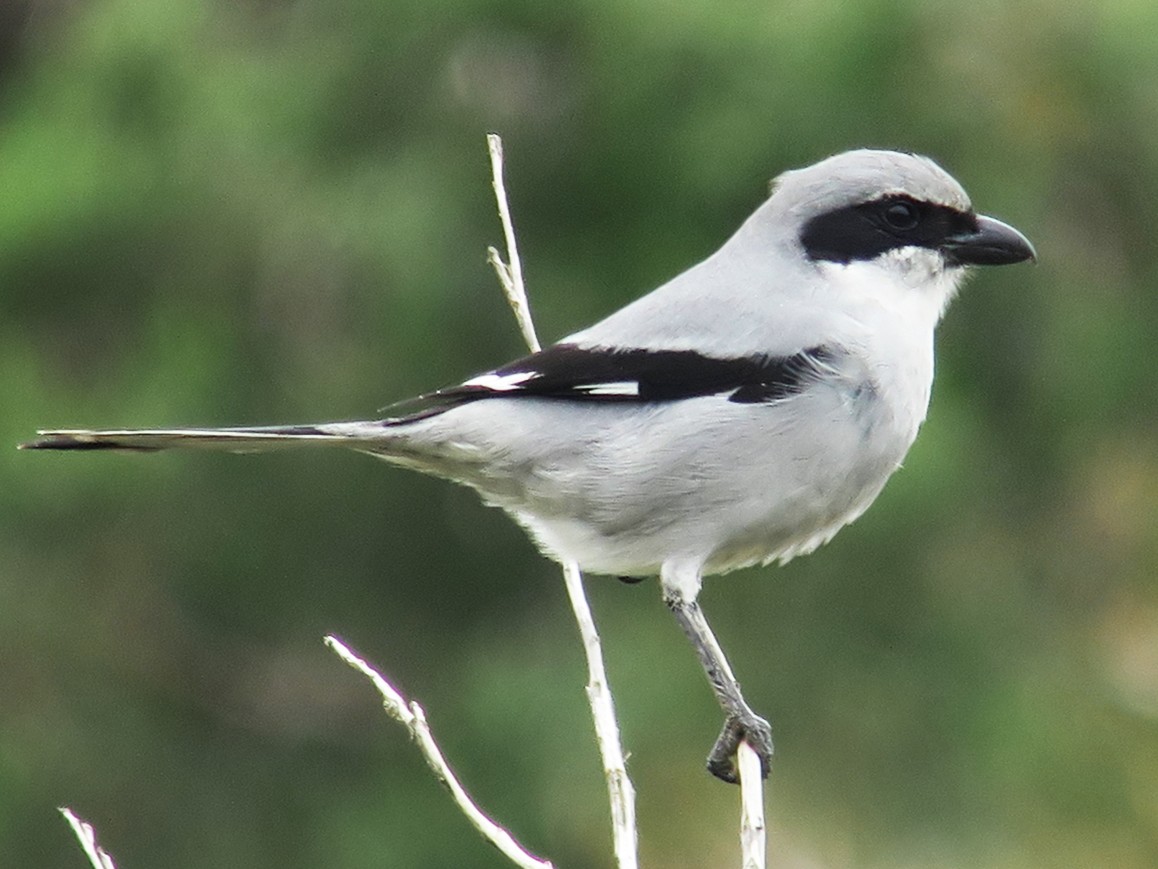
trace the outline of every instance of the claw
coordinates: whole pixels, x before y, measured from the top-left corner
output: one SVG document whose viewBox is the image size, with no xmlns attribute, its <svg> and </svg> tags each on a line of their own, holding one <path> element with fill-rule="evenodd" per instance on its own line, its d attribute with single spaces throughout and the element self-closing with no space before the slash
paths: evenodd
<svg viewBox="0 0 1158 869">
<path fill-rule="evenodd" d="M 707 759 L 707 769 L 714 776 L 728 783 L 737 784 L 739 779 L 736 755 L 741 742 L 747 742 L 760 758 L 762 778 L 768 778 L 773 750 L 770 724 L 749 710 L 747 712 L 728 716 L 721 732 Z"/>
</svg>

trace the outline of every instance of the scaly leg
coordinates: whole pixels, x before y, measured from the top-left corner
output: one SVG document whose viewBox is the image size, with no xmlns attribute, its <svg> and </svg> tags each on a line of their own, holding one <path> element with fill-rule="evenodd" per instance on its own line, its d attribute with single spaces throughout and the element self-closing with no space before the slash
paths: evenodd
<svg viewBox="0 0 1158 869">
<path fill-rule="evenodd" d="M 773 750 L 771 728 L 767 721 L 753 712 L 744 699 L 738 682 L 698 603 L 693 598 L 689 601 L 679 588 L 664 582 L 664 599 L 695 649 L 718 701 L 726 716 L 723 728 L 707 759 L 707 768 L 716 777 L 730 783 L 738 783 L 738 773 L 735 757 L 741 741 L 747 742 L 760 757 L 763 776 L 768 777 Z"/>
</svg>

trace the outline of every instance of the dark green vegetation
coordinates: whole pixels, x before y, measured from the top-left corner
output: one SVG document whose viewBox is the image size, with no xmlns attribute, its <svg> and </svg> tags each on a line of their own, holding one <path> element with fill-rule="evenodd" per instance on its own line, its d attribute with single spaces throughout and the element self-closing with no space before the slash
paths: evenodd
<svg viewBox="0 0 1158 869">
<path fill-rule="evenodd" d="M 304 422 L 370 415 L 384 404 L 500 364 L 524 350 L 483 253 L 500 240 L 482 134 L 504 133 L 511 198 L 540 331 L 550 340 L 592 321 L 710 252 L 760 200 L 773 173 L 855 145 L 902 147 L 932 154 L 962 181 L 982 210 L 1013 222 L 1036 242 L 1040 266 L 989 271 L 967 286 L 940 333 L 939 375 L 929 421 L 907 463 L 870 512 L 826 549 L 793 565 L 709 580 L 703 601 L 754 706 L 772 719 L 778 755 L 769 792 L 772 850 L 787 865 L 878 867 L 1152 867 L 1158 858 L 1158 6 L 1148 3 L 721 3 L 330 0 L 86 0 L 69 4 L 25 0 L 5 12 L 0 87 L 0 740 L 0 866 L 81 867 L 84 859 L 54 807 L 65 802 L 96 823 L 122 867 L 428 867 L 505 865 L 461 819 L 367 686 L 320 645 L 324 631 L 343 634 L 425 704 L 448 753 L 479 800 L 532 847 L 569 867 L 610 865 L 605 796 L 581 687 L 586 675 L 560 578 L 510 522 L 466 492 L 351 454 L 100 456 L 18 454 L 13 447 L 39 427 Z M 645 865 L 719 867 L 736 862 L 737 794 L 701 770 L 719 715 L 694 658 L 651 584 L 590 581 L 638 793 Z"/>
</svg>

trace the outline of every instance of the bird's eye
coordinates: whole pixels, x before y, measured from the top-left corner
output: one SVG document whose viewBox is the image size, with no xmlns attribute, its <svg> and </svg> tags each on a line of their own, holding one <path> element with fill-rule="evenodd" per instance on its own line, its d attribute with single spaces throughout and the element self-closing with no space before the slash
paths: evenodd
<svg viewBox="0 0 1158 869">
<path fill-rule="evenodd" d="M 893 201 L 884 208 L 882 215 L 884 220 L 891 229 L 902 231 L 908 231 L 913 229 L 918 225 L 920 218 L 919 210 L 913 203 L 905 201 Z"/>
</svg>

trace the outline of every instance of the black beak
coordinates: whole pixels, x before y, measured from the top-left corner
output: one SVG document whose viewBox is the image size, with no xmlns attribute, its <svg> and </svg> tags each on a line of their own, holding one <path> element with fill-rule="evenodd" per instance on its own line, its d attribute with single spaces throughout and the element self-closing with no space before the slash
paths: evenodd
<svg viewBox="0 0 1158 869">
<path fill-rule="evenodd" d="M 977 216 L 975 230 L 950 236 L 944 241 L 943 248 L 950 262 L 960 265 L 1005 265 L 1036 259 L 1035 249 L 1028 239 L 1016 229 L 998 220 L 985 216 Z"/>
</svg>

